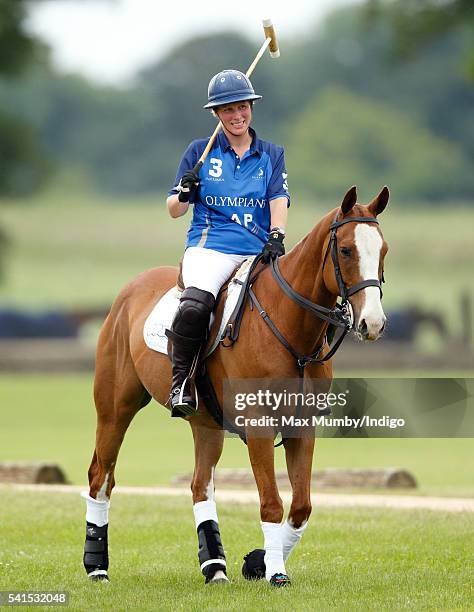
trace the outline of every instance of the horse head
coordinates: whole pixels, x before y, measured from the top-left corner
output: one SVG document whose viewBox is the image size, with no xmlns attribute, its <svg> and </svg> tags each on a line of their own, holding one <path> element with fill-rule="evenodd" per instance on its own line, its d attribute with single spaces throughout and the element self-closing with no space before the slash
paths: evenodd
<svg viewBox="0 0 474 612">
<path fill-rule="evenodd" d="M 383 283 L 383 272 L 384 260 L 388 247 L 380 230 L 377 218 L 384 210 L 389 200 L 389 189 L 385 186 L 381 191 L 368 205 L 358 204 L 356 187 L 354 186 L 346 193 L 339 210 L 331 226 L 331 235 L 327 244 L 323 278 L 327 289 L 333 294 L 348 299 L 353 312 L 354 329 L 361 339 L 377 340 L 384 330 L 386 319 L 381 303 L 382 291 L 378 283 Z"/>
</svg>

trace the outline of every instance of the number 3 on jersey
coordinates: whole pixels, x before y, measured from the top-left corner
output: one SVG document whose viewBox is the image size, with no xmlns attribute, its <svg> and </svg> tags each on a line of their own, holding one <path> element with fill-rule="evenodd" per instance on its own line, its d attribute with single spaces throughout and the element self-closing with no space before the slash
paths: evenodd
<svg viewBox="0 0 474 612">
<path fill-rule="evenodd" d="M 214 177 L 217 178 L 221 176 L 222 172 L 222 160 L 215 158 L 211 158 L 209 163 L 213 166 L 212 167 L 209 171 L 209 175 Z"/>
</svg>

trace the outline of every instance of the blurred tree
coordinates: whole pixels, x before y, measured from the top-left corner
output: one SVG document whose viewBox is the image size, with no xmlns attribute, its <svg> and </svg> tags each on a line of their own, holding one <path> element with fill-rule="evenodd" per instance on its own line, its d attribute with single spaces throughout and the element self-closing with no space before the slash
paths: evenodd
<svg viewBox="0 0 474 612">
<path fill-rule="evenodd" d="M 41 186 L 49 173 L 50 166 L 38 132 L 26 119 L 18 114 L 16 105 L 4 103 L 0 108 L 0 196 L 8 196 L 29 195 Z M 25 24 L 29 5 L 36 0 L 0 0 L 0 78 L 7 83 L 11 83 L 27 70 L 34 63 L 48 63 L 48 48 L 26 29 Z M 6 232 L 0 226 L 0 273 L 4 261 L 6 248 L 9 242 Z"/>
<path fill-rule="evenodd" d="M 34 129 L 16 115 L 15 107 L 4 107 L 0 109 L 0 195 L 23 195 L 33 192 L 43 181 L 47 175 L 48 165 L 45 161 L 45 156 Z M 28 1 L 23 0 L 0 0 L 0 75 L 7 79 L 13 79 L 23 72 L 38 57 L 46 58 L 46 47 L 25 30 L 24 23 L 26 18 Z"/>
<path fill-rule="evenodd" d="M 445 36 L 448 32 L 467 33 L 471 43 L 465 54 L 465 75 L 474 82 L 474 2 L 470 0 L 367 0 L 367 14 L 370 18 L 370 22 L 381 17 L 388 18 L 395 30 L 395 49 L 398 55 L 406 58 L 415 56 L 421 49 Z"/>
<path fill-rule="evenodd" d="M 7 249 L 10 243 L 10 239 L 8 238 L 7 234 L 4 229 L 0 225 L 0 283 L 3 279 L 4 273 L 4 267 L 5 257 Z"/>
<path fill-rule="evenodd" d="M 24 25 L 27 14 L 27 8 L 28 2 L 24 0 L 0 0 L 0 73 L 4 75 L 13 76 L 17 75 L 28 66 L 32 59 L 40 50 L 44 50 L 44 47 L 30 34 L 25 30 Z"/>
<path fill-rule="evenodd" d="M 0 134 L 0 195 L 24 195 L 31 194 L 42 185 L 49 174 L 52 165 L 47 160 L 48 156 L 41 140 L 39 133 L 19 110 L 16 105 L 0 99 Z M 31 5 L 43 0 L 0 0 L 0 77 L 7 88 L 22 75 L 26 74 L 33 66 L 41 65 L 45 67 L 49 64 L 49 48 L 27 29 L 26 22 Z M 34 105 L 37 100 L 32 100 L 29 104 Z"/>
<path fill-rule="evenodd" d="M 368 196 L 377 192 L 383 184 L 388 184 L 398 199 L 406 201 L 421 199 L 433 202 L 443 199 L 448 192 L 454 198 L 474 189 L 474 178 L 461 152 L 455 145 L 434 136 L 425 128 L 408 118 L 401 112 L 382 103 L 356 95 L 348 90 L 331 86 L 323 91 L 309 102 L 288 134 L 287 154 L 292 184 L 305 191 L 307 196 L 330 198 L 337 202 L 351 184 L 358 184 Z"/>
<path fill-rule="evenodd" d="M 393 61 L 391 54 L 394 42 L 394 31 L 385 13 L 367 27 L 365 6 L 352 6 L 334 11 L 327 19 L 323 28 L 313 34 L 310 42 L 304 41 L 291 51 L 291 64 L 302 66 L 299 71 L 293 69 L 285 71 L 288 88 L 293 94 L 292 108 L 297 112 L 299 106 L 306 98 L 311 98 L 324 87 L 336 84 L 364 97 L 380 101 L 406 115 L 414 124 L 419 123 L 444 140 L 451 141 L 465 159 L 463 167 L 474 162 L 474 90 L 459 72 L 459 57 L 469 46 L 469 36 L 455 32 L 448 33 L 405 62 Z M 472 200 L 471 191 L 465 190 L 459 197 Z M 447 200 L 453 195 L 448 189 L 444 195 Z"/>
<path fill-rule="evenodd" d="M 435 189 L 429 188 L 427 179 L 418 186 L 404 165 L 396 185 L 403 179 L 408 186 L 397 195 L 408 194 L 410 198 L 471 198 L 472 188 L 466 168 L 474 159 L 474 91 L 459 74 L 458 58 L 469 43 L 469 37 L 456 31 L 437 39 L 408 61 L 388 63 L 394 35 L 389 19 L 384 15 L 367 29 L 364 6 L 350 6 L 333 12 L 323 25 L 296 41 L 281 41 L 282 57 L 275 61 L 265 55 L 251 79 L 256 89 L 264 98 L 254 106 L 254 124 L 260 136 L 290 146 L 289 169 L 295 191 L 313 171 L 313 155 L 298 156 L 299 141 L 312 152 L 314 147 L 304 139 L 306 129 L 323 151 L 339 128 L 335 117 L 327 115 L 331 128 L 320 125 L 315 135 L 310 108 L 319 118 L 323 112 L 318 94 L 337 84 L 356 102 L 353 134 L 359 134 L 362 109 L 372 102 L 371 113 L 382 112 L 382 121 L 371 124 L 364 118 L 367 134 L 359 136 L 369 141 L 370 126 L 385 134 L 384 122 L 401 122 L 408 150 L 413 132 L 418 158 L 413 160 L 414 176 L 435 174 Z M 213 74 L 225 68 L 234 67 L 245 70 L 255 55 L 257 45 L 236 33 L 222 32 L 187 41 L 177 46 L 165 57 L 140 72 L 135 81 L 128 89 L 97 86 L 80 77 L 56 75 L 48 65 L 47 56 L 31 65 L 22 79 L 0 79 L 0 106 L 34 127 L 49 158 L 63 168 L 75 167 L 92 178 L 101 189 L 117 194 L 163 191 L 172 184 L 178 160 L 190 139 L 208 137 L 217 122 L 202 106 L 206 101 L 208 81 Z M 379 182 L 380 170 L 367 147 L 360 160 L 361 178 L 356 177 L 357 164 L 352 160 L 359 146 L 344 155 L 349 156 L 346 176 L 341 168 L 340 182 L 335 182 L 330 171 L 318 177 L 319 194 L 338 194 L 351 180 Z M 343 115 L 344 125 L 351 135 L 352 108 L 338 103 L 336 107 Z M 378 154 L 381 160 L 388 154 L 395 174 L 400 146 L 398 137 L 398 149 Z M 444 155 L 448 161 L 443 172 L 439 160 Z M 34 143 L 34 136 L 24 133 L 23 139 Z M 459 177 L 454 161 L 466 175 Z M 314 161 L 324 165 L 316 151 Z M 421 147 L 419 126 L 425 137 Z M 452 169 L 453 176 L 441 180 Z"/>
</svg>

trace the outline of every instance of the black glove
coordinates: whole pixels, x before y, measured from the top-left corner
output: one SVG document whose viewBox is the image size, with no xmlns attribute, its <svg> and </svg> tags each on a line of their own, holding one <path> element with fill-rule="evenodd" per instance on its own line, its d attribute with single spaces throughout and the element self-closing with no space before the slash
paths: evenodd
<svg viewBox="0 0 474 612">
<path fill-rule="evenodd" d="M 263 259 L 265 263 L 269 263 L 271 259 L 275 259 L 280 256 L 285 254 L 285 248 L 283 243 L 285 235 L 282 231 L 277 228 L 273 228 L 270 232 L 269 238 L 262 251 Z"/>
<path fill-rule="evenodd" d="M 199 175 L 192 171 L 188 171 L 182 177 L 178 186 L 179 191 L 178 200 L 184 203 L 189 202 L 191 198 L 194 198 L 195 193 L 200 182 Z"/>
</svg>

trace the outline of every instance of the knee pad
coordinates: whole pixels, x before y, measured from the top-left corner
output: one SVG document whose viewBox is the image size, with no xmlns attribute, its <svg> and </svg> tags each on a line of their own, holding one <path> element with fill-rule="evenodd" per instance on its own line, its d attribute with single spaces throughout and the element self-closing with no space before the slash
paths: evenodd
<svg viewBox="0 0 474 612">
<path fill-rule="evenodd" d="M 206 336 L 206 329 L 209 322 L 210 315 L 215 303 L 215 299 L 212 293 L 192 287 L 189 287 L 183 291 L 179 306 L 173 323 L 172 330 L 180 335 L 194 338 Z"/>
</svg>

